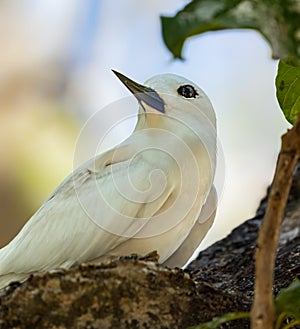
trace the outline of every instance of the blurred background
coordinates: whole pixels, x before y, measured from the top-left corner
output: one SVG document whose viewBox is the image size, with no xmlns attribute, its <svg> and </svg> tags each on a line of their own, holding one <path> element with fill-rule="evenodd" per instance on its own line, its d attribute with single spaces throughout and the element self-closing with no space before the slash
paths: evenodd
<svg viewBox="0 0 300 329">
<path fill-rule="evenodd" d="M 141 83 L 155 74 L 170 72 L 182 75 L 196 82 L 209 96 L 217 113 L 218 123 L 218 135 L 222 145 L 225 159 L 225 182 L 215 223 L 201 247 L 203 248 L 226 235 L 237 225 L 253 215 L 272 178 L 280 143 L 280 137 L 288 127 L 276 101 L 274 81 L 278 62 L 271 59 L 271 50 L 263 38 L 254 31 L 244 30 L 216 32 L 193 38 L 186 43 L 184 50 L 185 61 L 174 61 L 162 41 L 159 15 L 173 15 L 188 2 L 181 0 L 150 1 L 130 0 L 63 0 L 1 0 L 0 5 L 0 40 L 1 44 L 0 61 L 0 247 L 9 242 L 50 193 L 73 168 L 88 158 L 89 137 L 78 139 L 82 128 L 90 117 L 97 113 L 97 125 L 93 124 L 97 137 L 104 129 L 105 121 L 118 122 L 118 114 L 114 113 L 110 119 L 101 109 L 112 102 L 128 95 L 128 91 L 111 72 L 112 68 L 119 71 Z M 133 128 L 133 124 L 116 130 L 112 138 L 106 139 L 105 148 L 115 145 L 128 136 Z"/>
</svg>

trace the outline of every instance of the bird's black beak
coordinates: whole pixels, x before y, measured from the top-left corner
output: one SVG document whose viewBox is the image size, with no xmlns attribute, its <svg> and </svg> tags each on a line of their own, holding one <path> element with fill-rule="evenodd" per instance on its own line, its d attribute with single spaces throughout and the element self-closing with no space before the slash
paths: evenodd
<svg viewBox="0 0 300 329">
<path fill-rule="evenodd" d="M 133 94 L 139 102 L 144 109 L 143 103 L 158 111 L 163 113 L 165 112 L 164 103 L 164 102 L 157 92 L 149 87 L 147 87 L 136 82 L 132 80 L 120 73 L 114 70 L 112 70 L 113 72 L 121 81 Z"/>
</svg>

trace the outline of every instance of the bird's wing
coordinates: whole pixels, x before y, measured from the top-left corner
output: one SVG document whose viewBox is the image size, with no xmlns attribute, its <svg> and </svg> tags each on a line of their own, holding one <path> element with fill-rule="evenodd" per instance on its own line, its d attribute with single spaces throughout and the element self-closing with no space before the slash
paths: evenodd
<svg viewBox="0 0 300 329">
<path fill-rule="evenodd" d="M 213 223 L 216 215 L 217 203 L 218 199 L 216 190 L 214 186 L 212 187 L 198 219 L 187 237 L 177 250 L 164 262 L 164 265 L 171 267 L 180 267 L 184 266 L 191 257 L 202 241 L 206 235 Z"/>
<path fill-rule="evenodd" d="M 77 170 L 66 179 L 55 191 L 25 225 L 12 242 L 0 250 L 0 276 L 9 273 L 29 273 L 61 267 L 69 267 L 75 264 L 94 259 L 106 253 L 137 233 L 152 215 L 158 212 L 172 192 L 174 186 L 172 170 L 168 171 L 166 180 L 162 185 L 160 180 L 151 180 L 151 174 L 159 168 L 155 160 L 161 155 L 155 154 L 155 150 L 149 150 L 149 152 L 136 154 L 136 149 L 125 143 L 118 148 L 100 155 Z M 168 159 L 160 161 L 163 170 L 171 166 Z M 159 190 L 163 187 L 163 191 Z"/>
</svg>

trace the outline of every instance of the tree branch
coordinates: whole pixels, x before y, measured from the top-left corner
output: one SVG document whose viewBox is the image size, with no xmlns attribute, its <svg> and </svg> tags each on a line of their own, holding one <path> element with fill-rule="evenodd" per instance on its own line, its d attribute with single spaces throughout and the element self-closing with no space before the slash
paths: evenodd
<svg viewBox="0 0 300 329">
<path fill-rule="evenodd" d="M 255 291 L 254 302 L 252 307 L 251 326 L 254 329 L 271 329 L 274 327 L 275 315 L 272 290 L 274 278 L 274 269 L 277 247 L 281 224 L 283 220 L 286 205 L 292 182 L 293 174 L 300 157 L 300 113 L 292 129 L 282 136 L 282 144 L 271 189 L 265 216 L 259 234 L 257 242 L 257 250 L 255 256 L 255 281 Z"/>
</svg>

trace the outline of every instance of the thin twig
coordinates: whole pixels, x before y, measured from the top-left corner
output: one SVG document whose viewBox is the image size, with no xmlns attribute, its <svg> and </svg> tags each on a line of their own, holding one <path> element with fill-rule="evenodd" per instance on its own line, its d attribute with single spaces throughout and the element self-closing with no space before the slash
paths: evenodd
<svg viewBox="0 0 300 329">
<path fill-rule="evenodd" d="M 282 136 L 282 143 L 280 151 L 266 211 L 257 241 L 257 249 L 255 257 L 255 292 L 251 315 L 251 329 L 273 329 L 275 321 L 275 314 L 272 289 L 273 285 L 274 267 L 278 242 L 280 231 L 280 227 L 284 217 L 284 213 L 293 178 L 293 174 L 300 157 L 300 113 L 292 129 Z"/>
</svg>

